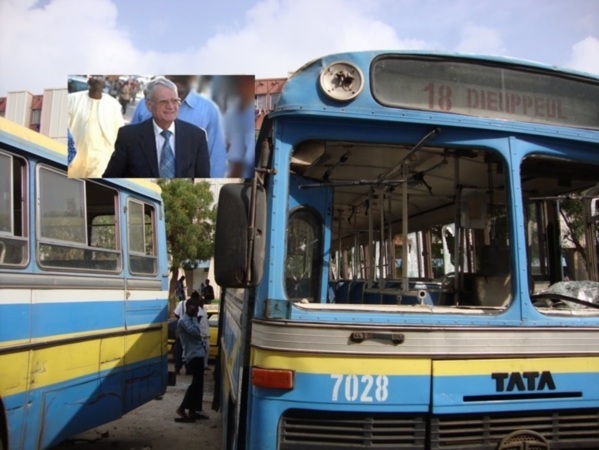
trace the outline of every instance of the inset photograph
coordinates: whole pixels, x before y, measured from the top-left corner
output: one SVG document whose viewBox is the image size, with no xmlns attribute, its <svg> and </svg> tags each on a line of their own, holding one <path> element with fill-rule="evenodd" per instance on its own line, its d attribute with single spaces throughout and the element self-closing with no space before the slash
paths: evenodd
<svg viewBox="0 0 599 450">
<path fill-rule="evenodd" d="M 69 178 L 248 178 L 253 176 L 255 136 L 255 77 L 250 75 L 73 75 L 68 77 L 68 128 L 69 150 L 68 154 Z"/>
</svg>

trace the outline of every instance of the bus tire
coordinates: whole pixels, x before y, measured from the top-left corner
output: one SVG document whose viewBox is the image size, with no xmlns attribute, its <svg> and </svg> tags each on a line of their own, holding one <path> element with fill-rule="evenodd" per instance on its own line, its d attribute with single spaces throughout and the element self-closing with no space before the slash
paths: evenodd
<svg viewBox="0 0 599 450">
<path fill-rule="evenodd" d="M 2 399 L 0 399 L 0 450 L 4 450 L 8 449 L 8 440 L 7 425 L 6 416 Z"/>
<path fill-rule="evenodd" d="M 235 413 L 235 405 L 231 397 L 229 396 L 227 407 L 226 430 L 225 437 L 226 435 L 226 450 L 236 450 L 234 445 L 235 437 L 235 419 L 234 421 Z"/>
</svg>

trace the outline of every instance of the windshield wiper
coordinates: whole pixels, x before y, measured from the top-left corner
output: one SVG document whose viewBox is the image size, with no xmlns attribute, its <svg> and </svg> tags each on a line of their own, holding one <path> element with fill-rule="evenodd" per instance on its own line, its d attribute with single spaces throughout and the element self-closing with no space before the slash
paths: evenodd
<svg viewBox="0 0 599 450">
<path fill-rule="evenodd" d="M 592 308 L 599 309 L 599 304 L 590 302 L 585 300 L 582 300 L 564 295 L 555 293 L 542 293 L 536 294 L 531 296 L 531 299 L 536 300 L 546 299 L 550 300 L 554 302 L 562 301 L 566 301 L 574 303 Z"/>
</svg>

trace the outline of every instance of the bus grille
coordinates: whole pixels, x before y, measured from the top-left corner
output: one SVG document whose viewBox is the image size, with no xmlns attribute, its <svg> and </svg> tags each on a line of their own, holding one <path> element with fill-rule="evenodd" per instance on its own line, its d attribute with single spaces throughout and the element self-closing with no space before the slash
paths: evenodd
<svg viewBox="0 0 599 450">
<path fill-rule="evenodd" d="M 502 439 L 515 430 L 530 430 L 543 436 L 552 450 L 569 449 L 599 449 L 599 411 L 591 410 L 573 412 L 536 411 L 518 415 L 513 414 L 436 416 L 431 419 L 431 450 L 469 449 L 484 450 L 495 450 Z"/>
<path fill-rule="evenodd" d="M 339 412 L 319 412 L 303 410 L 288 410 L 283 416 L 279 424 L 279 450 L 303 450 L 326 449 L 365 448 L 380 450 L 403 449 L 425 449 L 426 422 L 424 416 L 405 415 L 384 413 L 378 414 L 345 413 Z"/>
<path fill-rule="evenodd" d="M 363 413 L 321 412 L 294 409 L 285 412 L 279 423 L 278 450 L 349 449 L 368 449 L 385 450 L 389 449 L 472 450 L 496 450 L 503 439 L 515 431 L 528 430 L 543 436 L 551 450 L 595 450 L 599 449 L 599 410 L 563 411 L 541 411 L 518 414 L 466 415 L 431 416 L 388 413 L 369 414 Z M 537 448 L 530 444 L 527 449 Z"/>
</svg>

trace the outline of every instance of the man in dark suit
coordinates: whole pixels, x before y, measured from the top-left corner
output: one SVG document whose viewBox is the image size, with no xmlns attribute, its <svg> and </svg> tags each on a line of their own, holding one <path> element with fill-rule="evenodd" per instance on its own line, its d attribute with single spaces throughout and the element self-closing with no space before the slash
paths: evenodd
<svg viewBox="0 0 599 450">
<path fill-rule="evenodd" d="M 206 132 L 192 124 L 176 119 L 181 101 L 178 97 L 176 85 L 164 77 L 158 77 L 148 83 L 144 92 L 147 108 L 152 114 L 152 118 L 137 124 L 125 126 L 119 129 L 114 151 L 103 175 L 104 178 L 210 178 L 210 166 Z"/>
</svg>

